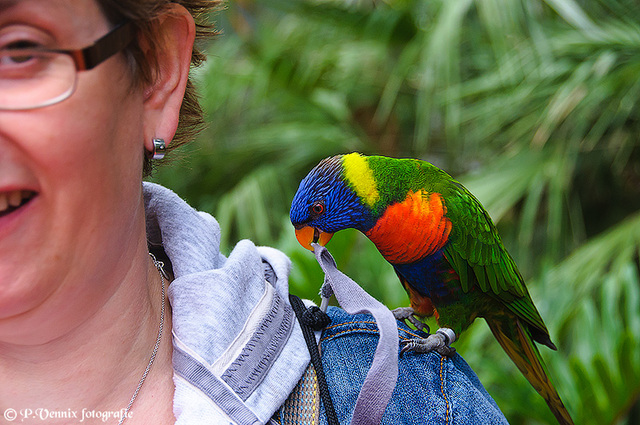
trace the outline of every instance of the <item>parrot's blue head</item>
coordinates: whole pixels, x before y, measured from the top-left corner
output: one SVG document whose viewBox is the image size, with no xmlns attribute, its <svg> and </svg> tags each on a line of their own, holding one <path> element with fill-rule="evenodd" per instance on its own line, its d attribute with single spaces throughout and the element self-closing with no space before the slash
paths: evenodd
<svg viewBox="0 0 640 425">
<path fill-rule="evenodd" d="M 348 228 L 355 228 L 363 231 L 373 226 L 374 222 L 370 212 L 362 203 L 357 195 L 344 179 L 344 171 L 342 162 L 343 156 L 339 155 L 323 160 L 303 179 L 293 199 L 289 217 L 296 230 L 296 235 L 300 243 L 306 248 L 311 249 L 310 243 L 315 242 L 324 245 L 331 237 L 334 232 Z"/>
</svg>

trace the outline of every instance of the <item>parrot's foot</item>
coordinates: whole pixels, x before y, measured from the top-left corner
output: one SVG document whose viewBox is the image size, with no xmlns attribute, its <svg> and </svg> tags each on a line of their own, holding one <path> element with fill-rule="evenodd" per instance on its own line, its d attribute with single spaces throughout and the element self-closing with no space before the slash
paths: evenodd
<svg viewBox="0 0 640 425">
<path fill-rule="evenodd" d="M 415 315 L 413 308 L 409 307 L 401 307 L 391 310 L 396 320 L 400 320 L 411 323 L 413 325 L 418 329 L 428 334 L 430 333 L 429 326 L 419 320 Z"/>
<path fill-rule="evenodd" d="M 451 357 L 456 353 L 456 349 L 449 345 L 454 342 L 456 338 L 454 332 L 448 328 L 439 328 L 434 335 L 433 333 L 424 339 L 414 339 L 403 342 L 404 346 L 401 351 L 401 355 L 407 351 L 414 351 L 418 353 L 427 353 L 433 351 L 435 351 L 444 356 Z"/>
</svg>

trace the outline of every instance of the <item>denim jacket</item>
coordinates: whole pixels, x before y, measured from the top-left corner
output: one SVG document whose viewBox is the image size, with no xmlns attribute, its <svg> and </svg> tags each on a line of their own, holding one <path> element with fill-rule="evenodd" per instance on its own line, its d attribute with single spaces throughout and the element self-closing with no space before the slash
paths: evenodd
<svg viewBox="0 0 640 425">
<path fill-rule="evenodd" d="M 399 358 L 399 376 L 392 398 L 386 409 L 382 424 L 460 425 L 507 424 L 506 419 L 466 362 L 457 354 L 450 358 L 444 357 L 436 353 L 420 354 L 408 351 Z M 371 363 L 378 339 L 378 331 L 373 317 L 366 314 L 350 315 L 338 308 L 330 307 L 327 312 L 332 322 L 322 332 L 321 341 L 322 363 L 335 411 L 341 424 L 348 424 L 361 387 Z M 425 336 L 422 332 L 413 330 L 401 322 L 397 322 L 400 341 Z M 320 407 L 319 424 L 327 424 L 324 406 Z M 281 423 L 287 423 L 281 410 L 280 417 Z"/>
</svg>

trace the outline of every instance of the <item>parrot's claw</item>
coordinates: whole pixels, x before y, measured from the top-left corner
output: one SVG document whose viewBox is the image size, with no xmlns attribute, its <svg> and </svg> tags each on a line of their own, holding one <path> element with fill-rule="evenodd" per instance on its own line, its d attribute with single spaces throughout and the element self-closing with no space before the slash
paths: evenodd
<svg viewBox="0 0 640 425">
<path fill-rule="evenodd" d="M 448 328 L 440 328 L 433 334 L 423 339 L 414 339 L 403 342 L 404 345 L 401 351 L 401 355 L 408 351 L 414 351 L 418 353 L 427 353 L 433 351 L 435 351 L 444 356 L 451 357 L 456 353 L 456 349 L 449 345 L 454 342 L 456 338 L 454 332 Z"/>
<path fill-rule="evenodd" d="M 396 320 L 399 320 L 411 323 L 413 325 L 418 329 L 428 334 L 431 332 L 429 326 L 419 320 L 415 315 L 413 308 L 409 307 L 400 307 L 393 310 L 391 310 Z"/>
</svg>

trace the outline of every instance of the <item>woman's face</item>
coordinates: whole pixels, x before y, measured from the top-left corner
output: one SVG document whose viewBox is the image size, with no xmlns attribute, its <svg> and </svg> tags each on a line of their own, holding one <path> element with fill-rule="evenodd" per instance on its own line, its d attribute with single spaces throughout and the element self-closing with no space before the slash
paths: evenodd
<svg viewBox="0 0 640 425">
<path fill-rule="evenodd" d="M 98 302 L 110 294 L 99 284 L 120 264 L 125 264 L 134 248 L 141 243 L 140 227 L 144 230 L 141 196 L 141 182 L 145 115 L 143 89 L 133 89 L 131 77 L 123 54 L 117 54 L 90 71 L 79 71 L 77 89 L 71 97 L 55 105 L 24 111 L 0 111 L 0 336 L 3 323 L 32 311 L 55 297 L 77 296 Z M 0 48 L 8 44 L 23 42 L 54 49 L 76 49 L 88 46 L 112 29 L 94 0 L 0 0 Z M 16 204 L 18 194 L 35 194 L 16 208 L 5 208 L 6 201 Z M 58 311 L 61 315 L 83 313 Z M 88 302 L 87 311 L 95 307 Z"/>
</svg>

